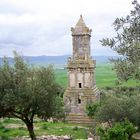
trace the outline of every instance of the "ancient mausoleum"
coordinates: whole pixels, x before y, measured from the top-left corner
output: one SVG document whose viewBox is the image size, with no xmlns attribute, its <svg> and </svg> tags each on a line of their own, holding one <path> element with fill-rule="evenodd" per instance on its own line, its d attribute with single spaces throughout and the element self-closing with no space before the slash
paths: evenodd
<svg viewBox="0 0 140 140">
<path fill-rule="evenodd" d="M 73 53 L 72 57 L 69 58 L 67 63 L 68 77 L 68 83 L 67 88 L 64 94 L 64 98 L 65 108 L 67 114 L 66 119 L 68 122 L 88 125 L 92 123 L 93 121 L 87 116 L 86 111 L 86 105 L 89 103 L 94 102 L 100 99 L 100 95 L 99 91 L 96 86 L 95 79 L 95 70 L 96 64 L 95 60 L 92 60 L 92 58 L 90 54 L 90 39 L 92 30 L 87 27 L 81 15 L 80 18 L 78 22 L 75 27 L 76 28 L 71 28 L 72 34 Z"/>
</svg>

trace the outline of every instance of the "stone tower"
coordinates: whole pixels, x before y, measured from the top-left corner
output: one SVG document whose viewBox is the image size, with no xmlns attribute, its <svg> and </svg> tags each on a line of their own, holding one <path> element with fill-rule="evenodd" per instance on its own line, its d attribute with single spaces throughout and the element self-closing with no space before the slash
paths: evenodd
<svg viewBox="0 0 140 140">
<path fill-rule="evenodd" d="M 64 94 L 64 100 L 67 116 L 66 118 L 68 122 L 83 124 L 90 124 L 93 122 L 87 117 L 86 112 L 86 105 L 91 102 L 93 102 L 97 100 L 99 100 L 100 94 L 99 96 L 99 91 L 96 87 L 95 80 L 95 66 L 96 64 L 94 59 L 93 61 L 90 55 L 90 42 L 91 32 L 92 30 L 87 27 L 81 15 L 80 18 L 78 22 L 75 27 L 76 28 L 71 28 L 72 33 L 73 53 L 72 57 L 69 58 L 67 63 L 68 77 L 68 85 L 66 90 Z"/>
</svg>

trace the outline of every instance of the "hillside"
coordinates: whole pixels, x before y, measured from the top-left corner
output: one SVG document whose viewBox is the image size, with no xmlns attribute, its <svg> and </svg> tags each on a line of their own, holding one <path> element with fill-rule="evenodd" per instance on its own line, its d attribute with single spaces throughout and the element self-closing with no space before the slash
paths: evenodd
<svg viewBox="0 0 140 140">
<path fill-rule="evenodd" d="M 30 64 L 39 66 L 40 65 L 48 65 L 50 64 L 54 65 L 55 68 L 64 68 L 66 65 L 68 57 L 70 57 L 69 55 L 57 56 L 48 56 L 42 55 L 44 56 L 23 56 L 24 60 L 26 61 Z M 109 61 L 108 59 L 113 57 L 114 58 L 118 58 L 114 56 L 94 56 L 93 59 L 97 61 L 96 62 L 97 64 L 108 63 Z M 13 58 L 9 57 L 8 59 L 11 65 L 13 62 Z M 0 58 L 0 64 L 2 64 L 2 59 L 4 58 Z"/>
</svg>

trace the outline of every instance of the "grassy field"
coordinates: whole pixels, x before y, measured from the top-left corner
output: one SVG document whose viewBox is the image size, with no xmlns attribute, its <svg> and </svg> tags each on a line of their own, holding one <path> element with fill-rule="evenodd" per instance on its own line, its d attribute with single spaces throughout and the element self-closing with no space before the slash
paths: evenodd
<svg viewBox="0 0 140 140">
<path fill-rule="evenodd" d="M 101 88 L 104 87 L 112 87 L 116 86 L 116 81 L 117 79 L 115 71 L 112 70 L 112 65 L 110 64 L 104 63 L 102 64 L 98 64 L 96 68 L 96 81 L 97 87 Z M 58 83 L 64 87 L 66 87 L 67 83 L 67 70 L 65 69 L 56 69 L 55 71 L 56 75 L 56 79 Z M 135 86 L 137 85 L 135 81 L 131 80 L 126 83 L 122 84 L 122 86 Z"/>
<path fill-rule="evenodd" d="M 73 137 L 73 139 L 86 139 L 88 134 L 88 129 L 84 127 L 78 127 L 74 125 L 60 122 L 58 123 L 51 123 L 40 121 L 36 120 L 38 121 L 35 121 L 35 132 L 37 136 L 44 135 L 58 135 L 56 136 L 65 135 L 69 135 Z M 13 138 L 19 136 L 19 137 L 24 136 L 28 136 L 28 132 L 24 123 L 21 121 L 17 119 L 0 119 L 0 139 L 9 140 L 11 136 L 11 138 Z M 108 64 L 98 64 L 96 70 L 96 79 L 97 87 L 101 88 L 106 87 L 115 87 L 116 85 L 115 83 L 117 79 L 115 72 L 115 71 L 112 70 L 112 65 Z M 65 88 L 66 88 L 67 82 L 67 70 L 65 69 L 57 69 L 55 70 L 57 82 Z M 136 86 L 136 82 L 132 80 L 128 82 L 124 84 L 122 85 L 124 86 Z"/>
<path fill-rule="evenodd" d="M 55 123 L 40 121 L 35 121 L 34 126 L 35 124 L 35 133 L 37 136 L 46 135 L 55 135 L 59 136 L 66 135 L 70 136 L 74 139 L 86 139 L 87 137 L 87 133 L 88 129 L 85 127 L 81 127 L 75 126 L 71 124 L 68 124 L 60 122 Z M 15 119 L 10 118 L 12 119 L 6 118 L 8 119 L 0 119 L 0 137 L 4 140 L 8 140 L 13 139 L 17 137 L 28 136 L 28 132 L 25 125 L 21 120 Z"/>
</svg>

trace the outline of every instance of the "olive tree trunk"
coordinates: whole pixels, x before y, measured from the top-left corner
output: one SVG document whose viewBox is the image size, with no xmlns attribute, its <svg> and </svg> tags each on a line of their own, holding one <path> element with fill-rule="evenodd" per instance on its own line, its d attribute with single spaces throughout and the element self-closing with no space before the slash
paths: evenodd
<svg viewBox="0 0 140 140">
<path fill-rule="evenodd" d="M 30 136 L 31 138 L 31 140 L 36 140 L 36 136 L 34 132 L 34 130 L 33 123 L 29 122 L 25 122 Z"/>
</svg>

